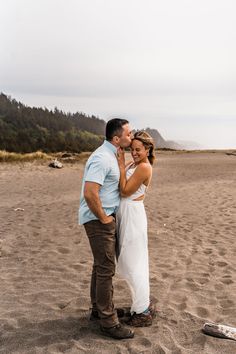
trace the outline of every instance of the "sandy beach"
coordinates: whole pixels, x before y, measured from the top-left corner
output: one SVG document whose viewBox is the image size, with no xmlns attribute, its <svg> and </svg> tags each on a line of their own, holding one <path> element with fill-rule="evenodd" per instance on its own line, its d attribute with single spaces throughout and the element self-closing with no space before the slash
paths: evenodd
<svg viewBox="0 0 236 354">
<path fill-rule="evenodd" d="M 118 341 L 101 336 L 98 323 L 89 321 L 88 317 L 90 304 L 89 291 L 92 257 L 83 227 L 77 224 L 77 214 L 84 163 L 67 164 L 61 169 L 51 169 L 46 163 L 0 164 L 0 214 L 1 218 L 0 239 L 0 353 L 89 353 L 124 354 L 128 353 L 193 354 L 236 354 L 236 341 L 211 337 L 201 333 L 204 322 L 216 322 L 236 327 L 236 156 L 220 152 L 162 152 L 158 153 L 153 175 L 153 180 L 145 201 L 149 225 L 150 278 L 152 296 L 157 306 L 157 315 L 151 327 L 135 329 L 135 339 Z M 114 276 L 115 306 L 129 306 L 131 301 L 128 287 L 124 281 Z"/>
</svg>

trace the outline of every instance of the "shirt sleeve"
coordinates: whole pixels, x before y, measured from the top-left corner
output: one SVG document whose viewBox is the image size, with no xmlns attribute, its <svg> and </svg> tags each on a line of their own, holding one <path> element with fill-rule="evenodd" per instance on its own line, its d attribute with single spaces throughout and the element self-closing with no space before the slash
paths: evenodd
<svg viewBox="0 0 236 354">
<path fill-rule="evenodd" d="M 104 156 L 95 156 L 91 161 L 88 166 L 87 172 L 85 178 L 85 182 L 94 182 L 99 184 L 102 185 L 104 184 L 104 181 L 109 171 L 109 163 L 108 159 Z"/>
</svg>

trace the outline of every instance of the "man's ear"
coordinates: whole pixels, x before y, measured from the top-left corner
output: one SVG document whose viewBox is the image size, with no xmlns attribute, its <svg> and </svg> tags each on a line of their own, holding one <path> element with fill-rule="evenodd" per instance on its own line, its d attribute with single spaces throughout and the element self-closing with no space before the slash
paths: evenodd
<svg viewBox="0 0 236 354">
<path fill-rule="evenodd" d="M 117 136 L 114 136 L 112 140 L 115 144 L 119 144 L 120 140 L 121 139 Z"/>
</svg>

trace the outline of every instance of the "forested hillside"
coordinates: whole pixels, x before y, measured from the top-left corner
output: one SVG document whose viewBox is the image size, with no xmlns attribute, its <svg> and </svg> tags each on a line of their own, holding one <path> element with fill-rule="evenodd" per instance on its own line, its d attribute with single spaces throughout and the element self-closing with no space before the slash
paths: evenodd
<svg viewBox="0 0 236 354">
<path fill-rule="evenodd" d="M 88 116 L 83 113 L 65 113 L 55 108 L 53 111 L 46 108 L 29 107 L 2 93 L 0 96 L 0 150 L 25 153 L 40 150 L 47 152 L 69 151 L 72 152 L 91 151 L 101 144 L 104 138 L 105 125 L 105 121 L 101 120 L 94 116 Z"/>
</svg>

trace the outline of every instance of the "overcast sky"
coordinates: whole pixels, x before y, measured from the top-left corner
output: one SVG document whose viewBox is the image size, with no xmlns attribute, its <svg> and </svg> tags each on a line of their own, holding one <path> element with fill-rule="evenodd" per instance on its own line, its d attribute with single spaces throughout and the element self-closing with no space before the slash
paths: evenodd
<svg viewBox="0 0 236 354">
<path fill-rule="evenodd" d="M 133 127 L 138 129 L 148 127 L 156 128 L 165 139 L 179 141 L 194 141 L 206 148 L 236 148 L 236 0 L 63 0 L 0 0 L 0 90 L 30 106 L 56 107 L 69 112 L 81 111 L 96 115 L 105 120 L 117 115 L 129 119 Z"/>
</svg>

